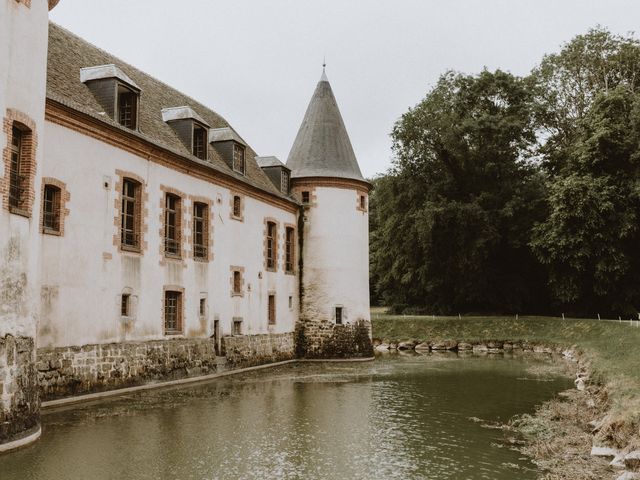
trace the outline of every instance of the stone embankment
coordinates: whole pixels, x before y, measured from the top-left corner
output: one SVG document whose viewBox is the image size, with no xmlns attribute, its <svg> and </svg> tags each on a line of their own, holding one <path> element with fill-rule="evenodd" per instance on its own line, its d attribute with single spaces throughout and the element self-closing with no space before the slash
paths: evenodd
<svg viewBox="0 0 640 480">
<path fill-rule="evenodd" d="M 421 353 L 455 352 L 459 355 L 469 354 L 483 355 L 528 352 L 541 354 L 558 355 L 573 365 L 575 390 L 561 394 L 561 398 L 547 402 L 539 408 L 535 415 L 513 420 L 512 427 L 527 438 L 527 443 L 523 449 L 548 473 L 542 478 L 549 479 L 567 478 L 627 480 L 640 479 L 640 441 L 636 426 L 633 421 L 612 413 L 608 400 L 607 387 L 594 380 L 591 366 L 585 362 L 576 347 L 551 346 L 535 342 L 502 340 L 470 341 L 444 340 L 432 340 L 393 341 L 373 339 L 375 352 L 413 351 Z M 548 434 L 546 438 L 541 438 L 540 431 Z"/>
</svg>

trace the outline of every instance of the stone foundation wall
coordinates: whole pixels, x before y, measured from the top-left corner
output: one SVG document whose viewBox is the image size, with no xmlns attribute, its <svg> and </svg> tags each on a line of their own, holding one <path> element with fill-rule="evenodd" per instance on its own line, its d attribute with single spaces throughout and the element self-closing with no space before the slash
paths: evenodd
<svg viewBox="0 0 640 480">
<path fill-rule="evenodd" d="M 154 341 L 86 345 L 81 347 L 44 348 L 38 349 L 36 367 L 43 400 L 65 397 L 132 386 L 155 382 L 203 375 L 216 372 L 217 365 L 214 339 L 170 339 Z"/>
<path fill-rule="evenodd" d="M 39 428 L 39 393 L 36 370 L 34 366 L 35 354 L 35 347 L 33 338 L 25 337 L 15 337 L 11 335 L 0 337 L 0 444 L 15 440 L 34 432 Z"/>
<path fill-rule="evenodd" d="M 232 368 L 236 368 L 287 360 L 295 358 L 295 341 L 294 332 L 289 333 L 235 336 L 222 337 L 222 343 L 226 358 Z"/>
<path fill-rule="evenodd" d="M 327 359 L 334 358 L 365 358 L 373 356 L 373 348 L 371 338 L 371 322 L 361 320 L 353 324 L 338 325 L 327 321 L 300 321 L 296 329 L 296 350 L 298 357 L 303 358 Z"/>
</svg>

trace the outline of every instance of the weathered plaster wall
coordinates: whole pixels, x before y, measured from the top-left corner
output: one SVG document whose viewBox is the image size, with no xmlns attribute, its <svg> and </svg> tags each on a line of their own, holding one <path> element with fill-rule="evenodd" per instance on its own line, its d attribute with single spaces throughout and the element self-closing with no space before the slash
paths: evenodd
<svg viewBox="0 0 640 480">
<path fill-rule="evenodd" d="M 4 153 L 8 146 L 8 134 L 14 115 L 24 120 L 33 128 L 33 138 L 37 141 L 34 158 L 36 169 L 32 174 L 32 191 L 39 191 L 40 166 L 44 157 L 41 138 L 44 127 L 44 110 L 46 83 L 46 62 L 48 30 L 48 6 L 46 0 L 34 0 L 30 2 L 17 2 L 13 0 L 0 0 L 0 117 L 3 127 L 0 133 L 0 223 L 0 444 L 22 437 L 39 428 L 39 403 L 33 363 L 37 316 L 38 256 L 38 217 L 32 213 L 39 211 L 39 197 L 35 200 L 30 217 L 10 213 L 8 209 L 8 179 Z"/>
<path fill-rule="evenodd" d="M 204 375 L 217 372 L 218 368 L 231 369 L 289 359 L 294 357 L 293 333 L 223 337 L 222 344 L 227 353 L 227 361 L 217 356 L 214 339 L 182 338 L 163 340 L 85 345 L 80 347 L 39 348 L 37 358 L 37 377 L 43 400 L 72 396 L 156 382 Z"/>
<path fill-rule="evenodd" d="M 343 324 L 353 324 L 361 320 L 370 321 L 369 305 L 368 212 L 357 209 L 358 191 L 348 189 L 324 187 L 315 187 L 315 199 L 310 207 L 305 208 L 303 251 L 302 303 L 301 318 L 306 321 L 320 321 L 335 322 L 335 306 L 343 306 Z"/>
<path fill-rule="evenodd" d="M 39 347 L 78 346 L 105 343 L 163 339 L 163 287 L 169 285 L 184 288 L 184 338 L 207 338 L 213 334 L 214 319 L 219 319 L 222 335 L 231 334 L 233 318 L 243 318 L 242 334 L 259 334 L 292 332 L 298 315 L 298 277 L 283 273 L 284 223 L 295 224 L 297 215 L 244 194 L 243 222 L 229 218 L 233 194 L 227 189 L 147 160 L 67 128 L 47 121 L 47 158 L 43 175 L 63 181 L 70 194 L 64 236 L 41 235 L 42 266 L 41 315 L 38 338 Z M 141 178 L 147 196 L 144 240 L 146 247 L 142 255 L 121 252 L 113 242 L 119 228 L 114 224 L 117 176 L 116 170 L 130 172 Z M 183 192 L 183 235 L 186 258 L 181 261 L 164 260 L 161 255 L 162 185 Z M 207 263 L 195 261 L 191 257 L 191 224 L 192 202 L 189 196 L 203 197 L 211 201 L 213 229 L 213 260 Z M 267 216 L 278 220 L 278 272 L 264 271 L 264 220 Z M 242 296 L 231 296 L 231 265 L 244 266 L 244 283 Z M 135 301 L 131 319 L 120 316 L 120 296 L 126 289 Z M 276 325 L 268 325 L 267 307 L 269 292 L 276 292 Z M 201 319 L 198 309 L 201 296 L 206 297 L 206 315 Z"/>
</svg>

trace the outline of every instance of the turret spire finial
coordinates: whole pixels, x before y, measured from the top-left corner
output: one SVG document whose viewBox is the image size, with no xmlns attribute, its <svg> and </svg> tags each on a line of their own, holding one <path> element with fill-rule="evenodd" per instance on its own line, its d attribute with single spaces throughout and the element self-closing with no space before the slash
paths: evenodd
<svg viewBox="0 0 640 480">
<path fill-rule="evenodd" d="M 328 82 L 328 77 L 327 79 L 325 68 L 326 70 L 326 56 L 324 56 L 323 59 L 323 65 L 322 63 L 323 70 L 322 75 L 320 80 L 321 82 L 324 81 Z"/>
</svg>

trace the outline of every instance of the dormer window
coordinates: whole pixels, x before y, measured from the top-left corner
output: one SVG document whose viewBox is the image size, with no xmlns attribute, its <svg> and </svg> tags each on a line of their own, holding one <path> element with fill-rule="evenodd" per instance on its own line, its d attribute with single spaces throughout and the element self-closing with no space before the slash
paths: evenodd
<svg viewBox="0 0 640 480">
<path fill-rule="evenodd" d="M 256 161 L 263 171 L 271 181 L 276 188 L 283 194 L 288 195 L 290 188 L 290 169 L 275 156 L 261 156 L 256 158 Z"/>
<path fill-rule="evenodd" d="M 193 134 L 192 151 L 193 155 L 200 159 L 206 160 L 207 156 L 207 129 L 200 125 L 194 123 Z"/>
<path fill-rule="evenodd" d="M 289 172 L 282 170 L 281 175 L 281 192 L 285 194 L 289 194 Z"/>
<path fill-rule="evenodd" d="M 233 154 L 233 170 L 240 173 L 244 175 L 245 171 L 245 150 L 243 146 L 234 143 Z"/>
<path fill-rule="evenodd" d="M 209 127 L 204 120 L 189 106 L 162 108 L 162 119 L 169 125 L 170 125 L 183 144 L 189 151 L 190 154 L 202 160 L 208 160 L 208 145 Z"/>
<path fill-rule="evenodd" d="M 80 79 L 89 89 L 106 114 L 119 124 L 133 130 L 138 130 L 138 113 L 140 89 L 133 80 L 114 64 L 109 64 L 91 67 L 81 68 L 80 73 Z"/>
<path fill-rule="evenodd" d="M 117 103 L 118 107 L 117 116 L 117 120 L 120 125 L 133 130 L 137 129 L 137 118 L 138 96 L 136 92 L 122 84 L 118 84 L 117 93 Z"/>
</svg>

